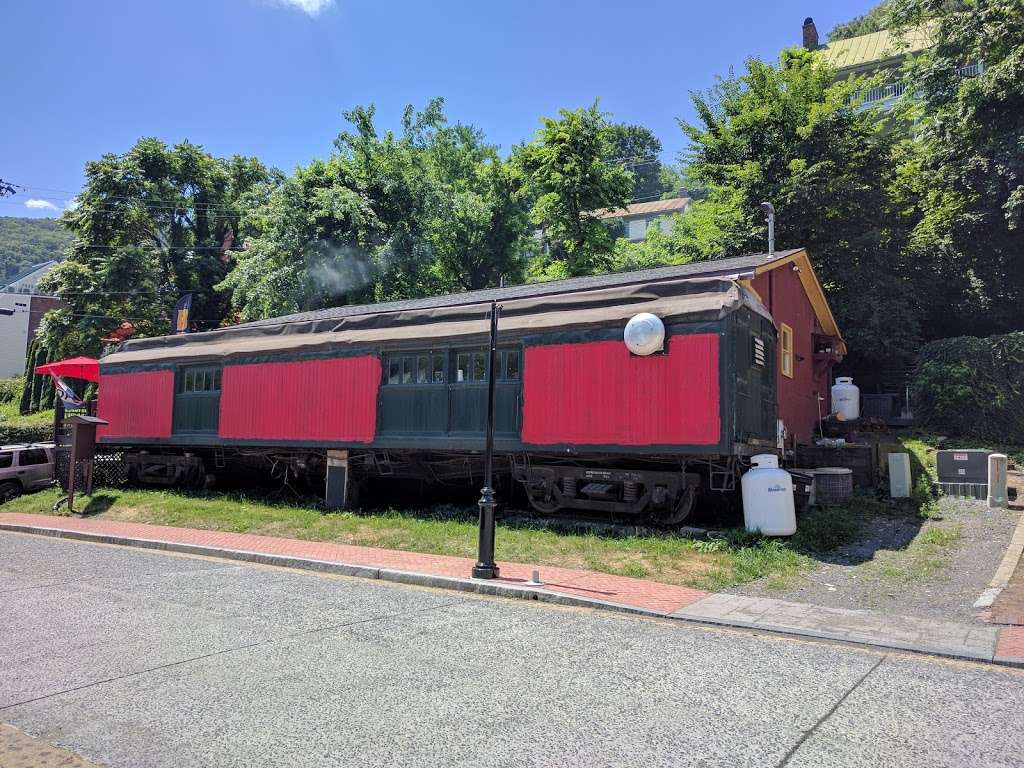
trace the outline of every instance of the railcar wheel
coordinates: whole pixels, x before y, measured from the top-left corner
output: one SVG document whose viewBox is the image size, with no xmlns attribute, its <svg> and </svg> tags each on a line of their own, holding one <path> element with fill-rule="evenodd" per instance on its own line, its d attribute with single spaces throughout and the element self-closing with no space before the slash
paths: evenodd
<svg viewBox="0 0 1024 768">
<path fill-rule="evenodd" d="M 561 504 L 553 498 L 548 500 L 539 499 L 529 494 L 528 499 L 531 506 L 537 511 L 543 514 L 554 514 L 561 508 Z"/>
<path fill-rule="evenodd" d="M 690 486 L 684 489 L 675 505 L 671 508 L 651 510 L 648 514 L 648 519 L 653 523 L 660 526 L 671 526 L 680 524 L 689 516 L 695 507 L 696 493 L 696 487 Z"/>
</svg>

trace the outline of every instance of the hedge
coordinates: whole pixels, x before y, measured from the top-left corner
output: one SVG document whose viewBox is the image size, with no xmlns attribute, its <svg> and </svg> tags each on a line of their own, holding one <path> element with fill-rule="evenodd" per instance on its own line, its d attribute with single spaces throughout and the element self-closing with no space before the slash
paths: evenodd
<svg viewBox="0 0 1024 768">
<path fill-rule="evenodd" d="M 0 445 L 6 445 L 22 443 L 45 442 L 54 441 L 54 432 L 52 424 L 14 424 L 0 421 Z"/>
<path fill-rule="evenodd" d="M 984 338 L 965 336 L 940 340 L 928 344 L 921 349 L 912 382 L 912 402 L 917 420 L 924 427 L 941 433 L 997 441 L 1001 443 L 1024 444 L 1024 331 Z"/>
</svg>

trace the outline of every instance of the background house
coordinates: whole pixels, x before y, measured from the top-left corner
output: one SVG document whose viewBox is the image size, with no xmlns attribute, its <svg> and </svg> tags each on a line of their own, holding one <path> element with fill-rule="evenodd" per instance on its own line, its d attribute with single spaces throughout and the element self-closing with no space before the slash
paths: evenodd
<svg viewBox="0 0 1024 768">
<path fill-rule="evenodd" d="M 34 337 L 39 324 L 46 312 L 62 305 L 60 298 L 38 294 L 38 281 L 56 265 L 57 261 L 49 261 L 31 267 L 23 272 L 8 284 L 0 289 L 0 379 L 21 375 L 24 371 L 26 355 L 29 344 Z"/>
<path fill-rule="evenodd" d="M 615 229 L 617 235 L 634 242 L 645 239 L 648 226 L 659 226 L 664 233 L 670 230 L 672 215 L 685 213 L 691 202 L 690 197 L 676 197 L 671 199 L 634 203 L 627 206 L 598 213 L 597 218 L 603 220 Z"/>
<path fill-rule="evenodd" d="M 883 82 L 868 89 L 859 108 L 876 108 L 889 112 L 906 89 L 901 73 L 901 67 L 908 56 L 924 51 L 934 45 L 933 27 L 927 26 L 909 30 L 899 37 L 888 30 L 884 30 L 849 38 L 820 43 L 817 29 L 812 17 L 804 19 L 802 30 L 803 47 L 809 50 L 819 51 L 826 62 L 837 70 L 837 80 L 860 76 L 872 77 L 881 73 Z M 974 76 L 983 71 L 983 63 L 965 63 L 958 71 L 964 77 Z"/>
</svg>

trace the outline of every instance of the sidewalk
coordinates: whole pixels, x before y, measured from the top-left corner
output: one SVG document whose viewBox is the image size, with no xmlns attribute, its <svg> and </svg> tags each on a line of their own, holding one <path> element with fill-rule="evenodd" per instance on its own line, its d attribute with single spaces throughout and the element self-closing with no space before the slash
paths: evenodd
<svg viewBox="0 0 1024 768">
<path fill-rule="evenodd" d="M 473 563 L 470 559 L 311 541 L 113 521 L 10 513 L 0 513 L 0 531 L 40 534 L 110 544 L 119 544 L 380 579 L 410 584 L 636 613 L 663 618 L 744 628 L 1018 666 L 1024 666 L 1024 627 L 1000 627 L 935 621 L 866 611 L 844 610 L 790 602 L 717 593 L 596 572 L 499 562 L 502 578 L 486 581 L 468 578 Z M 540 570 L 541 586 L 529 584 L 533 570 Z"/>
</svg>

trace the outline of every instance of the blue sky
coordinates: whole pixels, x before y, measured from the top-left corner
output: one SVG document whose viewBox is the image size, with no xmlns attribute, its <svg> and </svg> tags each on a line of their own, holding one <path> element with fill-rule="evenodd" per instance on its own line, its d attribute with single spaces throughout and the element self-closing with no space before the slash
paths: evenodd
<svg viewBox="0 0 1024 768">
<path fill-rule="evenodd" d="M 868 10 L 873 0 L 718 0 L 714 2 L 657 1 L 634 3 L 570 0 L 374 2 L 367 0 L 56 0 L 4 3 L 4 55 L 0 87 L 5 107 L 0 127 L 0 178 L 27 186 L 27 190 L 0 202 L 0 215 L 55 216 L 81 186 L 83 163 L 106 152 L 125 152 L 140 136 L 156 136 L 170 143 L 187 139 L 218 155 L 251 154 L 286 171 L 330 152 L 332 139 L 344 125 L 341 112 L 357 104 L 375 103 L 381 127 L 396 127 L 405 103 L 421 106 L 432 96 L 445 96 L 449 118 L 474 124 L 504 149 L 531 136 L 541 116 L 591 103 L 596 98 L 617 120 L 648 125 L 663 141 L 666 159 L 673 160 L 684 144 L 675 119 L 693 117 L 687 92 L 706 88 L 750 55 L 771 60 L 783 46 L 799 44 L 803 17 L 813 15 L 823 39 L 831 26 Z"/>
</svg>

